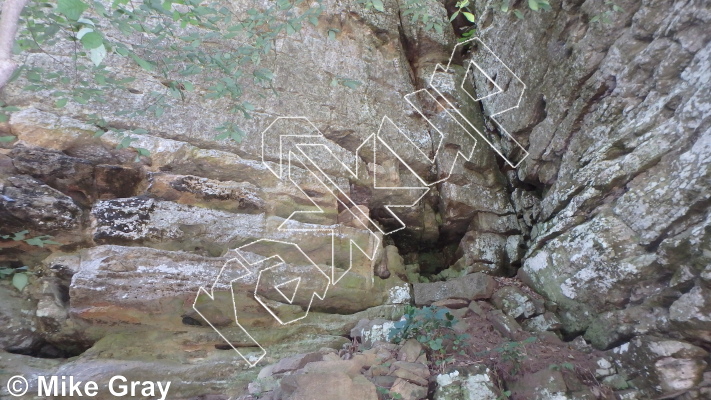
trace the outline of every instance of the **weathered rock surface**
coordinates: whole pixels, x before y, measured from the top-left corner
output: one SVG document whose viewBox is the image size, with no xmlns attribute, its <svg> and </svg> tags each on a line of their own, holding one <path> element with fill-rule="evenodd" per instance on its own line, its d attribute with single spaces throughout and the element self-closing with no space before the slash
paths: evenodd
<svg viewBox="0 0 711 400">
<path fill-rule="evenodd" d="M 0 348 L 8 350 L 17 353 L 31 353 L 38 339 L 34 328 L 32 319 L 27 317 L 33 310 L 33 304 L 22 298 L 20 294 L 10 285 L 0 281 L 0 304 L 4 304 L 0 309 Z"/>
<path fill-rule="evenodd" d="M 476 1 L 477 33 L 528 87 L 519 102 L 509 96 L 491 96 L 490 82 L 477 75 L 469 82 L 484 101 L 473 103 L 457 88 L 473 53 L 465 53 L 440 78 L 442 93 L 509 157 L 519 156 L 503 134 L 504 128 L 531 153 L 517 168 L 510 168 L 480 139 L 470 160 L 457 166 L 448 180 L 433 187 L 420 206 L 400 211 L 407 228 L 383 249 L 382 235 L 368 235 L 354 215 L 362 212 L 389 228 L 397 223 L 383 206 L 410 197 L 374 189 L 370 179 L 377 174 L 386 184 L 409 185 L 414 179 L 393 160 L 372 164 L 369 152 L 355 152 L 388 114 L 416 143 L 398 142 L 394 148 L 423 178 L 441 179 L 459 150 L 472 143 L 444 143 L 434 165 L 417 154 L 434 153 L 438 135 L 401 97 L 422 87 L 436 63 L 445 62 L 456 39 L 440 2 L 427 2 L 427 15 L 444 24 L 441 32 L 426 30 L 404 14 L 403 2 L 386 1 L 383 14 L 353 2 L 328 2 L 318 26 L 304 26 L 298 40 L 280 39 L 264 64 L 274 72 L 273 89 L 281 96 L 267 97 L 257 85 L 245 85 L 245 98 L 260 109 L 240 126 L 248 134 L 241 143 L 213 141 L 214 127 L 227 120 L 226 103 L 189 96 L 183 101 L 173 100 L 163 117 L 113 115 L 113 110 L 149 106 L 149 95 L 111 92 L 105 104 L 68 104 L 60 110 L 50 92 L 27 93 L 21 81 L 4 89 L 3 101 L 23 108 L 0 127 L 19 141 L 0 145 L 0 235 L 29 230 L 32 235 L 52 234 L 56 242 L 39 249 L 21 241 L 2 241 L 1 265 L 31 265 L 36 272 L 24 293 L 2 292 L 10 311 L 0 311 L 2 349 L 35 352 L 39 342 L 58 346 L 59 355 L 86 353 L 70 361 L 47 361 L 0 352 L 0 373 L 62 372 L 104 381 L 115 373 L 160 380 L 167 373 L 183 379 L 173 399 L 241 396 L 250 378 L 232 364 L 236 354 L 215 349 L 226 344 L 191 308 L 199 287 L 211 285 L 234 248 L 263 237 L 300 243 L 317 265 L 284 265 L 271 276 L 330 270 L 342 278 L 299 324 L 281 326 L 264 309 L 284 319 L 302 317 L 313 293 L 324 288 L 328 279 L 307 279 L 294 299 L 271 287 L 259 291 L 268 307 L 249 298 L 256 281 L 219 285 L 216 301 L 197 302 L 227 333 L 236 331 L 230 289 L 236 288 L 240 320 L 264 343 L 291 343 L 267 363 L 297 352 L 314 355 L 284 362 L 276 375 L 290 374 L 259 387 L 277 398 L 308 399 L 313 392 L 332 398 L 377 398 L 376 387 L 416 400 L 428 394 L 421 368 L 385 368 L 387 345 L 379 346 L 377 363 L 345 360 L 335 353 L 313 353 L 323 346 L 341 346 L 347 334 L 370 346 L 386 338 L 393 319 L 401 317 L 403 304 L 447 306 L 473 299 L 490 299 L 501 311 L 476 305 L 456 308 L 458 316 L 476 313 L 507 338 L 520 341 L 530 330 L 559 343 L 557 333 L 588 351 L 611 348 L 619 370 L 601 366 L 599 377 L 621 391 L 620 399 L 677 394 L 700 400 L 709 393 L 707 385 L 711 294 L 711 137 L 710 38 L 711 12 L 704 3 L 620 0 L 621 12 L 610 12 L 608 2 L 551 2 L 553 12 L 531 12 L 525 2 L 513 2 L 523 19 L 501 12 L 500 0 Z M 345 206 L 302 167 L 291 171 L 304 190 L 273 176 L 281 155 L 278 146 L 263 146 L 260 133 L 281 115 L 308 115 L 336 158 L 321 157 L 323 168 L 356 204 Z M 529 398 L 593 398 L 560 371 L 548 370 L 524 375 L 515 388 Z M 437 389 L 441 398 L 484 398 L 496 395 L 487 372 L 465 371 Z M 97 138 L 88 114 L 100 114 L 112 125 L 147 129 L 133 144 L 150 151 L 150 158 L 116 146 L 124 139 L 111 131 Z M 512 288 L 494 291 L 495 281 L 480 272 L 511 276 L 517 275 L 546 299 L 546 307 Z M 30 65 L 71 64 L 72 51 L 65 47 L 27 54 Z M 457 129 L 447 110 L 426 99 L 415 99 L 442 131 Z M 518 83 L 489 56 L 477 60 L 501 88 Z M 294 226 L 318 230 L 306 235 L 277 229 L 294 211 L 324 211 L 305 215 Z M 373 259 L 359 257 L 347 273 L 350 237 L 367 244 Z M 165 89 L 145 70 L 135 82 L 139 93 Z M 357 89 L 329 85 L 332 79 L 343 75 L 364 83 Z M 422 354 L 408 348 L 398 362 L 421 363 Z M 366 176 L 350 177 L 337 160 L 359 166 Z M 330 228 L 336 232 L 337 260 L 330 260 Z M 423 283 L 427 273 L 449 281 Z M 493 121 L 484 116 L 516 106 Z M 326 27 L 339 26 L 335 41 Z M 603 12 L 610 22 L 594 22 Z M 225 278 L 240 276 L 230 268 Z"/>
<path fill-rule="evenodd" d="M 77 206 L 71 198 L 63 193 L 28 176 L 8 177 L 2 188 L 2 196 L 0 205 L 9 220 L 9 225 L 23 226 L 41 232 L 55 232 L 61 230 L 73 230 L 79 225 L 82 214 L 82 210 Z M 21 223 L 26 225 L 17 225 Z"/>
<path fill-rule="evenodd" d="M 639 336 L 628 343 L 614 349 L 612 353 L 618 356 L 618 362 L 628 371 L 630 380 L 638 386 L 651 392 L 664 393 L 681 393 L 694 387 L 702 382 L 707 363 L 708 352 L 699 347 L 681 341 L 650 336 Z"/>
<path fill-rule="evenodd" d="M 494 293 L 491 299 L 493 304 L 500 309 L 513 318 L 518 318 L 520 317 L 529 318 L 542 313 L 545 309 L 542 301 L 533 299 L 533 298 L 514 286 L 505 286 Z"/>
<path fill-rule="evenodd" d="M 421 283 L 414 284 L 414 300 L 416 305 L 429 305 L 437 301 L 449 298 L 457 298 L 470 300 L 485 299 L 490 298 L 494 291 L 496 284 L 494 280 L 490 276 L 480 273 L 466 275 L 466 276 L 448 281 L 441 282 Z"/>
<path fill-rule="evenodd" d="M 456 369 L 448 373 L 437 375 L 436 380 L 438 386 L 433 399 L 440 400 L 496 400 L 500 396 L 491 377 L 490 370 L 483 366 L 474 365 L 462 370 Z"/>
<path fill-rule="evenodd" d="M 683 2 L 617 1 L 623 11 L 613 12 L 595 2 L 551 3 L 554 12 L 531 13 L 520 6 L 526 17 L 515 24 L 496 8 L 494 0 L 475 4 L 482 41 L 498 42 L 493 49 L 522 81 L 537 88 L 525 92 L 517 110 L 500 115 L 499 123 L 531 152 L 518 170 L 506 175 L 513 187 L 512 201 L 522 226 L 527 249 L 520 275 L 527 284 L 556 304 L 563 331 L 573 336 L 582 333 L 598 348 L 616 346 L 642 335 L 682 337 L 694 343 L 709 344 L 707 310 L 711 295 L 700 276 L 709 262 L 709 214 L 711 131 L 711 89 L 708 77 L 711 34 L 699 30 L 711 20 L 708 8 Z M 483 102 L 484 113 L 510 106 L 510 98 L 493 96 Z M 509 74 L 501 72 L 496 83 L 505 85 L 515 82 Z M 485 95 L 486 82 L 479 76 L 475 82 L 479 95 Z M 521 48 L 538 48 L 527 58 L 518 57 Z M 600 14 L 610 17 L 607 23 L 594 22 Z M 646 385 L 641 398 L 653 396 Z M 482 66 L 495 60 L 477 60 Z"/>
</svg>

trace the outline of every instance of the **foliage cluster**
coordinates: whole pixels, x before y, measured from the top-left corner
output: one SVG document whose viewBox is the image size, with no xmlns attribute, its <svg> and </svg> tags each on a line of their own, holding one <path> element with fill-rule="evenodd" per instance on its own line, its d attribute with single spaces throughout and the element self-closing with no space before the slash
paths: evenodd
<svg viewBox="0 0 711 400">
<path fill-rule="evenodd" d="M 430 306 L 419 308 L 412 306 L 407 306 L 403 318 L 395 324 L 388 334 L 388 340 L 397 343 L 413 338 L 429 349 L 436 365 L 441 366 L 453 361 L 453 356 L 446 357 L 447 349 L 464 354 L 464 346 L 468 335 L 455 332 L 452 328 L 458 321 L 447 309 Z"/>
<path fill-rule="evenodd" d="M 475 355 L 479 356 L 495 353 L 498 353 L 503 364 L 509 367 L 508 372 L 511 376 L 513 376 L 520 372 L 522 362 L 525 358 L 525 346 L 534 342 L 538 339 L 534 335 L 521 341 L 508 341 L 493 349 L 493 350 L 481 352 Z"/>
<path fill-rule="evenodd" d="M 29 282 L 29 275 L 28 268 L 25 266 L 18 268 L 0 268 L 0 279 L 11 278 L 12 284 L 18 291 L 22 291 Z"/>
<path fill-rule="evenodd" d="M 401 394 L 396 392 L 393 392 L 387 388 L 379 386 L 376 386 L 376 391 L 383 396 L 383 398 L 390 400 L 390 399 L 394 400 L 398 400 L 403 398 Z"/>
<path fill-rule="evenodd" d="M 30 237 L 28 237 L 29 231 L 27 230 L 23 230 L 10 235 L 0 235 L 0 239 L 16 241 L 21 241 L 26 243 L 32 246 L 42 247 L 46 244 L 53 244 L 57 245 L 61 244 L 50 239 L 53 237 L 49 235 L 45 235 Z"/>
<path fill-rule="evenodd" d="M 624 9 L 612 1 L 610 0 L 606 0 L 604 4 L 609 8 L 603 12 L 593 16 L 590 20 L 591 23 L 599 23 L 608 24 L 612 22 L 612 18 L 615 13 L 620 13 L 624 12 Z"/>
<path fill-rule="evenodd" d="M 159 118 L 179 101 L 184 101 L 188 93 L 207 99 L 228 99 L 230 104 L 228 120 L 215 128 L 218 133 L 216 139 L 242 140 L 244 133 L 239 127 L 238 118 L 249 118 L 255 106 L 242 98 L 246 81 L 272 91 L 273 72 L 260 64 L 273 48 L 278 39 L 300 31 L 305 24 L 317 25 L 322 9 L 320 2 L 311 4 L 305 0 L 278 0 L 239 11 L 228 0 L 115 0 L 111 2 L 88 0 L 58 0 L 57 2 L 31 1 L 21 17 L 23 23 L 16 42 L 16 53 L 21 54 L 20 66 L 12 78 L 24 77 L 25 90 L 35 92 L 44 91 L 54 98 L 54 107 L 61 108 L 71 102 L 82 104 L 106 102 L 107 96 L 122 92 L 136 93 L 130 85 L 140 76 L 118 76 L 115 65 L 131 63 L 148 73 L 153 81 L 153 89 L 142 95 L 146 101 L 138 108 L 114 111 L 119 116 L 148 115 Z M 114 129 L 101 118 L 93 116 L 99 128 L 97 135 L 113 130 L 127 135 L 122 147 L 130 147 L 131 132 Z M 71 61 L 48 52 L 48 48 L 68 50 Z"/>
<path fill-rule="evenodd" d="M 51 244 L 59 245 L 60 243 L 53 241 L 51 236 L 47 235 L 35 236 L 28 236 L 29 232 L 28 229 L 11 234 L 5 235 L 0 235 L 0 239 L 18 242 L 24 242 L 30 246 L 44 247 L 44 245 Z M 21 291 L 22 291 L 29 281 L 29 273 L 27 265 L 19 268 L 0 268 L 0 279 L 10 278 L 14 287 Z"/>
<path fill-rule="evenodd" d="M 550 5 L 549 0 L 526 0 L 529 9 L 533 11 L 549 11 L 553 9 Z M 501 11 L 505 13 L 512 12 L 517 18 L 522 19 L 524 18 L 524 14 L 521 10 L 512 8 L 512 0 L 502 0 L 499 7 Z"/>
</svg>

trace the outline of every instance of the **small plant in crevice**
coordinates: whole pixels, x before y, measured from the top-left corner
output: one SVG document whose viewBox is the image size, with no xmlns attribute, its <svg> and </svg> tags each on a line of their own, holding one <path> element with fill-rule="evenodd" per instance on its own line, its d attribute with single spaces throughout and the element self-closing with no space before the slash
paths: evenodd
<svg viewBox="0 0 711 400">
<path fill-rule="evenodd" d="M 521 369 L 521 363 L 525 357 L 525 345 L 537 341 L 536 337 L 531 337 L 519 342 L 507 342 L 496 348 L 493 351 L 500 353 L 501 359 L 503 362 L 510 365 L 509 375 L 515 376 Z"/>
<path fill-rule="evenodd" d="M 4 240 L 8 240 L 16 242 L 23 242 L 29 245 L 39 247 L 43 247 L 46 245 L 58 245 L 62 244 L 51 240 L 52 236 L 48 235 L 32 236 L 28 236 L 29 232 L 28 230 L 23 230 L 12 234 L 0 235 L 0 239 Z M 28 271 L 28 266 L 23 266 L 19 268 L 0 268 L 0 279 L 11 279 L 13 285 L 18 291 L 22 291 L 27 285 L 29 281 L 29 277 L 32 273 Z"/>
<path fill-rule="evenodd" d="M 502 390 L 501 389 L 500 394 L 496 399 L 497 400 L 509 400 L 512 393 L 510 390 Z"/>
<path fill-rule="evenodd" d="M 384 12 L 385 11 L 384 4 L 382 0 L 357 0 L 357 2 L 363 6 L 366 10 L 374 9 L 380 12 Z"/>
<path fill-rule="evenodd" d="M 403 398 L 401 394 L 396 392 L 393 392 L 387 388 L 379 386 L 376 386 L 376 390 L 378 394 L 382 395 L 382 397 L 386 400 L 399 400 Z"/>
<path fill-rule="evenodd" d="M 453 21 L 457 16 L 462 15 L 470 22 L 473 23 L 475 22 L 475 16 L 472 9 L 470 9 L 470 4 L 471 6 L 470 0 L 461 0 L 456 3 L 457 10 L 450 16 L 450 21 Z"/>
<path fill-rule="evenodd" d="M 454 361 L 454 355 L 447 355 L 448 351 L 465 355 L 464 345 L 469 336 L 455 332 L 452 328 L 457 322 L 455 318 L 447 309 L 430 306 L 419 308 L 412 306 L 407 306 L 403 318 L 395 324 L 388 334 L 388 340 L 398 343 L 408 339 L 415 339 L 427 348 L 430 352 L 435 366 L 443 369 L 448 364 Z"/>
<path fill-rule="evenodd" d="M 541 11 L 551 11 L 552 9 L 549 0 L 526 0 L 529 9 L 536 12 Z M 523 19 L 525 14 L 519 9 L 515 9 L 512 7 L 514 2 L 511 0 L 502 0 L 499 6 L 499 10 L 505 13 L 511 12 L 519 19 Z"/>
<path fill-rule="evenodd" d="M 30 273 L 27 266 L 25 266 L 18 268 L 0 268 L 0 279 L 11 279 L 13 285 L 18 291 L 22 291 L 26 287 L 29 282 L 29 277 Z"/>
<path fill-rule="evenodd" d="M 504 375 L 515 376 L 521 371 L 522 363 L 526 355 L 525 345 L 535 342 L 538 338 L 532 336 L 522 341 L 507 341 L 498 347 L 491 350 L 478 353 L 475 355 L 480 356 L 494 353 L 498 353 L 500 361 L 495 367 L 495 369 L 499 374 Z"/>
<path fill-rule="evenodd" d="M 28 237 L 29 231 L 27 230 L 23 230 L 12 234 L 0 235 L 0 239 L 11 240 L 17 242 L 24 242 L 32 246 L 41 247 L 48 244 L 57 245 L 62 244 L 51 240 L 52 236 L 48 235 L 32 236 Z"/>
<path fill-rule="evenodd" d="M 612 22 L 612 18 L 615 13 L 620 13 L 624 12 L 624 9 L 611 0 L 606 0 L 604 4 L 609 8 L 605 11 L 600 13 L 594 16 L 590 19 L 590 23 L 596 23 L 609 24 Z"/>
<path fill-rule="evenodd" d="M 464 17 L 469 24 L 460 28 L 461 32 L 458 41 L 461 42 L 465 41 L 471 38 L 476 32 L 476 24 L 475 26 L 476 18 L 470 0 L 460 0 L 454 5 L 457 9 L 450 17 L 450 22 L 452 22 L 460 15 Z"/>
<path fill-rule="evenodd" d="M 554 363 L 549 365 L 549 369 L 553 370 L 558 371 L 566 370 L 573 371 L 575 370 L 575 366 L 572 363 L 568 362 L 564 362 L 559 364 Z"/>
<path fill-rule="evenodd" d="M 434 31 L 440 34 L 443 33 L 444 24 L 439 18 L 432 18 L 427 2 L 430 2 L 434 0 L 406 0 L 402 6 L 402 16 L 405 17 L 409 16 L 412 23 L 417 23 L 419 20 L 423 24 L 426 31 Z"/>
<path fill-rule="evenodd" d="M 111 132 L 115 134 L 120 141 L 116 146 L 117 150 L 128 148 L 135 150 L 137 154 L 134 161 L 138 162 L 141 156 L 149 157 L 151 155 L 149 150 L 144 148 L 133 146 L 132 143 L 138 139 L 133 135 L 146 135 L 150 132 L 144 128 L 127 129 L 112 127 L 104 118 L 100 117 L 96 114 L 90 114 L 86 116 L 88 124 L 89 123 L 97 128 L 94 134 L 96 138 L 100 137 L 107 133 Z"/>
</svg>

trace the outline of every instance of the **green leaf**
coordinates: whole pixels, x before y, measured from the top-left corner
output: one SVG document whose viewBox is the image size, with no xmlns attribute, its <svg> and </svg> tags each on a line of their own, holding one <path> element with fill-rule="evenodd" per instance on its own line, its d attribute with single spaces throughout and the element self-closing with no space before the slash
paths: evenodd
<svg viewBox="0 0 711 400">
<path fill-rule="evenodd" d="M 148 71 L 153 71 L 155 68 L 153 64 L 141 58 L 134 54 L 130 54 L 132 59 L 140 66 L 144 69 Z"/>
<path fill-rule="evenodd" d="M 510 0 L 504 0 L 502 3 L 500 8 L 502 12 L 508 12 L 510 4 Z"/>
<path fill-rule="evenodd" d="M 591 21 L 589 22 L 593 23 L 598 22 L 600 19 L 600 15 L 597 15 L 595 16 L 589 20 Z"/>
<path fill-rule="evenodd" d="M 355 80 L 347 79 L 345 79 L 341 81 L 341 84 L 351 89 L 357 89 L 361 84 L 362 86 L 362 82 Z"/>
<path fill-rule="evenodd" d="M 28 275 L 24 273 L 16 273 L 13 277 L 12 282 L 13 286 L 19 291 L 21 291 L 27 286 L 29 279 Z"/>
<path fill-rule="evenodd" d="M 373 7 L 377 10 L 381 12 L 383 12 L 385 11 L 384 6 L 382 0 L 372 0 Z"/>
<path fill-rule="evenodd" d="M 260 80 L 269 81 L 273 80 L 273 74 L 269 69 L 263 68 L 262 68 L 255 70 L 253 73 L 256 78 Z"/>
<path fill-rule="evenodd" d="M 472 13 L 468 12 L 462 12 L 462 13 L 468 21 L 473 22 L 477 21 L 476 20 L 475 17 Z"/>
<path fill-rule="evenodd" d="M 8 135 L 10 136 L 0 136 L 0 142 L 11 142 L 15 140 L 16 140 L 16 136 Z"/>
<path fill-rule="evenodd" d="M 57 5 L 57 11 L 65 16 L 72 21 L 78 21 L 83 13 L 89 6 L 80 0 L 58 0 Z"/>
<path fill-rule="evenodd" d="M 145 129 L 141 128 L 138 128 L 131 131 L 135 134 L 142 135 L 150 133 Z"/>
<path fill-rule="evenodd" d="M 103 39 L 100 34 L 93 31 L 87 32 L 81 36 L 80 40 L 82 44 L 85 48 L 89 50 L 97 48 L 103 45 Z M 83 30 L 88 28 L 82 28 Z"/>
<path fill-rule="evenodd" d="M 94 48 L 90 50 L 90 58 L 94 65 L 98 67 L 104 59 L 106 57 L 107 53 L 105 46 L 102 44 L 98 47 Z"/>
<path fill-rule="evenodd" d="M 85 18 L 81 17 L 83 18 L 78 18 L 77 22 L 87 25 L 89 25 L 93 27 L 95 26 L 94 22 L 86 18 Z M 58 25 L 57 28 L 59 28 Z"/>
<path fill-rule="evenodd" d="M 82 27 L 77 33 L 76 35 L 78 39 L 82 39 L 84 35 L 94 31 L 93 28 L 87 27 Z"/>
<path fill-rule="evenodd" d="M 460 12 L 460 10 L 456 10 L 458 11 L 455 11 L 452 15 L 449 20 L 450 20 L 451 23 L 459 14 Z"/>
<path fill-rule="evenodd" d="M 139 148 L 141 147 L 135 149 L 137 150 L 137 151 L 140 156 L 150 156 L 150 151 L 144 148 Z"/>
<path fill-rule="evenodd" d="M 13 234 L 13 236 L 12 240 L 17 241 L 24 240 L 24 239 L 29 232 L 28 230 L 22 230 L 24 231 L 20 231 Z"/>
<path fill-rule="evenodd" d="M 30 245 L 40 247 L 44 247 L 45 244 L 61 244 L 59 243 L 51 240 L 47 240 L 52 236 L 43 235 L 45 236 L 40 236 L 28 239 L 25 240 L 26 243 Z"/>
<path fill-rule="evenodd" d="M 231 132 L 230 136 L 232 140 L 233 140 L 238 143 L 240 143 L 242 140 L 244 136 L 244 132 L 238 129 L 234 130 L 236 131 Z"/>
<path fill-rule="evenodd" d="M 64 107 L 67 104 L 68 100 L 67 98 L 61 98 L 55 102 L 55 107 L 60 108 Z"/>
<path fill-rule="evenodd" d="M 129 147 L 132 141 L 137 140 L 137 139 L 127 136 L 128 137 L 124 137 L 122 141 L 117 145 L 117 149 L 121 149 Z"/>
<path fill-rule="evenodd" d="M 539 9 L 539 5 L 538 0 L 528 0 L 528 4 L 530 9 L 534 11 L 538 11 Z"/>
<path fill-rule="evenodd" d="M 522 20 L 524 17 L 522 11 L 518 10 L 514 10 L 513 12 L 514 14 L 517 18 Z"/>
</svg>

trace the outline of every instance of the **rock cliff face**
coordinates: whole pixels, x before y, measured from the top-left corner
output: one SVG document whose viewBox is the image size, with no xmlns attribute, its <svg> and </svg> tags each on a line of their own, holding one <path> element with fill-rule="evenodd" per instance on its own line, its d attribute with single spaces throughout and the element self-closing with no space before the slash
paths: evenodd
<svg viewBox="0 0 711 400">
<path fill-rule="evenodd" d="M 502 122 L 526 141 L 530 156 L 519 169 L 507 175 L 514 189 L 514 204 L 519 213 L 526 209 L 515 201 L 516 193 L 532 193 L 538 213 L 525 223 L 530 230 L 520 278 L 558 305 L 564 333 L 571 336 L 581 334 L 596 347 L 622 353 L 632 351 L 627 342 L 643 343 L 648 336 L 671 337 L 709 348 L 710 291 L 708 286 L 710 225 L 709 202 L 711 134 L 709 73 L 710 33 L 703 28 L 711 17 L 708 8 L 699 3 L 642 1 L 616 2 L 624 9 L 607 24 L 591 23 L 590 18 L 605 11 L 596 1 L 571 1 L 553 5 L 555 11 L 532 15 L 517 23 L 492 11 L 492 2 L 478 2 L 480 36 L 489 42 L 496 42 L 500 57 L 512 60 L 513 69 L 521 72 L 520 78 L 531 85 L 520 112 L 502 115 Z M 648 372 L 639 364 L 637 373 L 661 376 L 646 378 L 663 379 L 664 371 Z M 531 50 L 528 57 L 515 57 L 524 48 Z"/>
<path fill-rule="evenodd" d="M 402 97 L 425 87 L 437 63 L 446 63 L 456 42 L 444 4 L 430 3 L 430 15 L 445 27 L 442 32 L 430 31 L 402 15 L 402 2 L 385 1 L 385 12 L 364 9 L 358 2 L 328 2 L 317 26 L 305 26 L 299 35 L 279 40 L 265 66 L 274 71 L 274 95 L 255 85 L 244 90 L 257 109 L 241 127 L 248 134 L 241 143 L 213 141 L 214 127 L 223 122 L 230 104 L 220 101 L 176 100 L 161 118 L 116 116 L 112 111 L 150 104 L 148 93 L 161 87 L 159 81 L 127 64 L 116 68 L 141 78 L 130 93 L 111 93 L 106 104 L 71 104 L 56 110 L 48 93 L 23 91 L 21 81 L 4 89 L 5 102 L 21 107 L 1 129 L 18 138 L 0 149 L 0 235 L 29 230 L 32 236 L 51 235 L 56 243 L 39 248 L 20 241 L 1 241 L 0 263 L 10 267 L 31 266 L 34 273 L 22 294 L 0 283 L 0 375 L 60 373 L 103 382 L 118 374 L 137 379 L 173 380 L 172 398 L 239 398 L 256 375 L 193 308 L 194 301 L 250 361 L 261 356 L 255 340 L 269 351 L 260 366 L 296 353 L 313 354 L 326 346 L 339 348 L 353 337 L 351 330 L 361 319 L 399 319 L 405 304 L 436 304 L 451 297 L 490 298 L 497 311 L 488 314 L 496 327 L 522 325 L 529 331 L 554 331 L 565 341 L 584 339 L 616 363 L 627 399 L 664 395 L 700 400 L 709 394 L 708 352 L 711 348 L 711 64 L 711 9 L 701 1 L 617 1 L 624 11 L 609 14 L 609 23 L 590 21 L 610 7 L 601 1 L 552 1 L 553 11 L 533 13 L 520 1 L 513 5 L 526 13 L 522 20 L 501 11 L 499 1 L 476 1 L 478 35 L 512 71 L 498 70 L 493 55 L 476 48 L 456 52 L 455 62 L 441 79 L 468 82 L 483 101 L 475 102 L 454 85 L 443 93 L 510 160 L 523 157 L 501 131 L 506 129 L 530 154 L 514 169 L 480 139 L 469 162 L 458 162 L 448 180 L 433 186 L 418 205 L 398 213 L 407 228 L 376 240 L 352 218 L 360 210 L 386 228 L 398 225 L 383 206 L 408 198 L 376 190 L 369 179 L 376 175 L 397 187 L 413 183 L 410 172 L 395 160 L 376 162 L 359 148 L 387 116 L 427 155 L 437 151 L 438 132 L 458 129 L 445 110 L 424 96 L 414 102 L 434 124 L 430 125 Z M 330 267 L 331 241 L 326 229 L 335 229 L 341 258 L 334 260 L 343 276 L 298 324 L 280 325 L 254 298 L 256 280 L 240 280 L 239 270 L 229 268 L 213 299 L 196 299 L 199 287 L 212 285 L 237 248 L 263 238 L 298 243 L 320 268 Z M 360 166 L 365 175 L 354 178 L 325 156 L 321 161 L 333 184 L 356 203 L 350 210 L 331 191 L 311 178 L 307 169 L 295 166 L 292 173 L 302 190 L 271 172 L 280 168 L 281 148 L 264 146 L 261 133 L 279 116 L 306 116 L 323 135 L 322 142 L 340 158 Z M 463 144 L 446 141 L 434 165 L 403 142 L 393 148 L 414 171 L 431 183 L 441 178 Z M 511 71 L 528 86 L 517 107 L 492 119 L 485 116 L 514 105 L 510 96 L 490 96 L 494 85 L 466 69 L 475 55 L 497 86 L 505 89 L 517 84 Z M 98 138 L 90 114 L 100 114 L 114 127 L 148 130 L 133 143 L 151 153 L 137 158 L 134 150 L 116 148 L 123 138 L 109 131 Z M 311 297 L 289 297 L 273 291 L 259 292 L 277 316 L 301 317 Z M 375 366 L 376 346 L 354 371 L 334 372 L 361 398 L 379 396 L 359 372 L 362 365 Z M 496 291 L 487 279 L 483 296 L 450 294 L 472 292 L 485 275 L 517 277 L 541 296 L 535 298 L 510 287 Z M 280 383 L 285 398 L 303 398 L 322 384 L 295 375 Z M 451 379 L 415 373 L 425 384 L 398 392 L 422 399 L 428 379 L 443 400 Z M 348 238 L 362 238 L 374 259 L 358 258 L 349 272 L 345 270 Z M 294 211 L 323 211 L 299 222 L 313 230 L 308 233 L 278 229 Z M 52 59 L 70 60 L 68 49 L 56 48 L 50 54 L 30 53 L 27 63 L 48 64 Z M 239 321 L 253 336 L 245 337 L 235 325 L 230 288 L 235 290 Z M 320 350 L 314 368 L 337 363 L 338 355 Z M 364 82 L 358 89 L 329 85 L 335 76 Z M 303 288 L 318 288 L 317 274 L 304 279 Z M 471 372 L 496 393 L 487 373 Z M 304 368 L 305 362 L 274 375 Z M 335 39 L 329 39 L 329 28 L 339 29 Z M 399 375 L 399 386 L 413 385 Z"/>
</svg>

